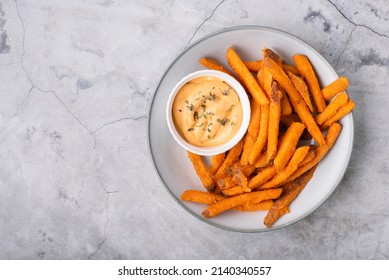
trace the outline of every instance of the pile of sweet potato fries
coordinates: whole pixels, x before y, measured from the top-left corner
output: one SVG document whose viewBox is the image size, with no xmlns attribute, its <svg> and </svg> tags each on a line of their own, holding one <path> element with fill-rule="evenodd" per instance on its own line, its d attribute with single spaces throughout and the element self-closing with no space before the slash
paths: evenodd
<svg viewBox="0 0 389 280">
<path fill-rule="evenodd" d="M 314 70 L 307 56 L 300 54 L 293 55 L 294 65 L 285 64 L 280 56 L 268 48 L 263 50 L 263 59 L 256 61 L 243 61 L 233 49 L 229 48 L 226 54 L 226 59 L 233 73 L 214 60 L 206 58 L 200 59 L 200 63 L 210 69 L 222 71 L 235 77 L 245 88 L 251 97 L 251 120 L 245 136 L 237 145 L 227 152 L 212 157 L 210 166 L 206 166 L 201 156 L 188 152 L 189 157 L 206 191 L 188 190 L 181 195 L 181 200 L 207 204 L 208 206 L 202 213 L 204 217 L 211 218 L 227 210 L 248 211 L 268 211 L 264 221 L 265 227 L 270 227 L 283 215 L 289 212 L 289 206 L 303 189 L 312 177 L 316 167 L 336 142 L 342 128 L 338 121 L 354 109 L 354 103 L 345 91 L 348 86 L 347 78 L 341 77 L 325 87 L 321 88 Z"/>
</svg>

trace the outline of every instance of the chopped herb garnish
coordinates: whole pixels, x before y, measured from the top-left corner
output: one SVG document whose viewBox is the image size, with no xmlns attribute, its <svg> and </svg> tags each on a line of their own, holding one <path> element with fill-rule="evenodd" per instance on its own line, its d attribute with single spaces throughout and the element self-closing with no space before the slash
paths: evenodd
<svg viewBox="0 0 389 280">
<path fill-rule="evenodd" d="M 227 89 L 229 90 L 223 90 L 222 93 L 225 97 L 226 96 L 229 94 L 231 89 Z"/>
<path fill-rule="evenodd" d="M 189 104 L 189 101 L 187 100 L 185 100 L 185 104 Z"/>
<path fill-rule="evenodd" d="M 220 121 L 220 122 L 222 126 L 224 126 L 231 120 L 227 118 L 224 119 Z"/>
<path fill-rule="evenodd" d="M 179 112 L 182 112 L 181 108 L 180 110 L 179 108 Z"/>
<path fill-rule="evenodd" d="M 196 121 L 199 117 L 198 118 L 198 113 L 196 110 L 194 113 L 194 118 Z"/>
<path fill-rule="evenodd" d="M 227 168 L 226 170 L 228 175 L 233 175 L 233 171 L 232 168 Z"/>
<path fill-rule="evenodd" d="M 231 122 L 231 126 L 235 125 L 235 123 L 233 122 Z"/>
<path fill-rule="evenodd" d="M 211 136 L 209 135 L 206 137 L 209 139 L 211 139 Z"/>
<path fill-rule="evenodd" d="M 204 123 L 199 124 L 201 125 L 196 125 L 196 127 L 201 127 Z"/>
<path fill-rule="evenodd" d="M 203 115 L 206 120 L 208 118 L 207 113 L 204 113 Z"/>
<path fill-rule="evenodd" d="M 193 103 L 192 105 L 191 103 L 189 106 L 187 102 L 186 108 L 190 111 L 193 111 L 194 107 Z"/>
<path fill-rule="evenodd" d="M 189 131 L 187 132 L 194 131 L 194 128 L 190 128 L 186 130 Z"/>
<path fill-rule="evenodd" d="M 211 131 L 208 127 L 207 131 L 210 133 L 211 133 Z"/>
</svg>

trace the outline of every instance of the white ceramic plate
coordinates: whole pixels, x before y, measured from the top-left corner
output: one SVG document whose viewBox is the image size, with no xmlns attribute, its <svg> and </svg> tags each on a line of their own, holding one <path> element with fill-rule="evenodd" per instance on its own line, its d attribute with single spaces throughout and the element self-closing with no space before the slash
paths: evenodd
<svg viewBox="0 0 389 280">
<path fill-rule="evenodd" d="M 148 136 L 150 152 L 155 168 L 167 190 L 178 203 L 191 214 L 203 221 L 215 226 L 225 229 L 246 232 L 260 232 L 269 230 L 262 224 L 266 212 L 245 212 L 229 211 L 211 219 L 206 219 L 200 214 L 207 206 L 200 204 L 181 201 L 179 198 L 183 191 L 190 189 L 204 190 L 187 156 L 186 151 L 177 144 L 171 135 L 166 122 L 165 113 L 168 96 L 174 86 L 181 78 L 190 73 L 205 68 L 197 61 L 203 57 L 215 58 L 225 64 L 225 52 L 231 45 L 244 60 L 256 60 L 262 58 L 261 51 L 264 47 L 270 48 L 280 55 L 288 63 L 292 63 L 292 56 L 297 53 L 306 54 L 315 68 L 322 86 L 328 84 L 339 77 L 327 61 L 316 51 L 305 42 L 287 33 L 270 28 L 254 26 L 244 26 L 223 30 L 211 34 L 199 40 L 183 51 L 172 63 L 163 76 L 156 90 L 149 112 Z M 277 229 L 298 221 L 314 211 L 331 195 L 343 177 L 351 155 L 353 140 L 353 122 L 352 113 L 340 120 L 343 127 L 341 134 L 331 151 L 319 164 L 313 177 L 294 202 L 290 206 L 290 213 L 283 216 L 275 223 L 271 229 Z"/>
</svg>

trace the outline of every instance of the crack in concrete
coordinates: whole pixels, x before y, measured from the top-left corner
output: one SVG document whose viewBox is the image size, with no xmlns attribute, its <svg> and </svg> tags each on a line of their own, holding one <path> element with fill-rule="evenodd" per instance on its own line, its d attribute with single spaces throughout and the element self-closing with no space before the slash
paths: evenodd
<svg viewBox="0 0 389 280">
<path fill-rule="evenodd" d="M 107 192 L 103 186 L 100 175 L 99 177 L 100 183 L 102 187 L 106 193 L 106 201 L 105 208 L 106 220 L 103 231 L 104 235 L 104 237 L 99 243 L 95 251 L 88 256 L 89 261 L 94 255 L 95 255 L 99 252 L 102 246 L 107 240 L 107 235 L 106 230 L 109 223 L 108 205 L 108 201 L 110 197 L 110 192 Z"/>
<path fill-rule="evenodd" d="M 124 117 L 117 120 L 111 121 L 104 124 L 99 127 L 93 131 L 92 130 L 91 134 L 95 134 L 100 130 L 106 127 L 106 126 L 120 122 L 124 120 L 131 120 L 136 121 L 142 119 L 147 119 L 147 116 L 141 116 L 137 117 Z"/>
<path fill-rule="evenodd" d="M 200 28 L 209 20 L 212 18 L 215 12 L 221 4 L 222 4 L 227 0 L 221 0 L 223 1 L 219 2 L 213 10 L 211 14 L 198 26 L 187 43 L 184 48 L 185 49 L 187 48 L 189 44 L 190 44 Z"/>
<path fill-rule="evenodd" d="M 353 25 L 357 27 L 363 27 L 369 30 L 375 34 L 381 37 L 389 38 L 389 36 L 385 34 L 379 32 L 368 26 L 364 24 L 358 24 L 353 21 L 342 12 L 339 7 L 330 0 L 327 0 L 342 16 L 345 19 L 350 23 Z"/>
<path fill-rule="evenodd" d="M 340 60 L 348 46 L 351 40 L 353 34 L 357 26 L 354 26 L 354 27 L 349 36 L 342 51 L 338 57 L 336 61 L 336 64 L 335 65 L 337 69 Z"/>
</svg>

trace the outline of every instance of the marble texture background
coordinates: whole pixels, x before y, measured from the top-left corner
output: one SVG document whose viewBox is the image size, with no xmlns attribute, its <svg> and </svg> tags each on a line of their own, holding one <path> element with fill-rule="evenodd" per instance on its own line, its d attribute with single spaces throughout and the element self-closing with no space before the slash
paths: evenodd
<svg viewBox="0 0 389 280">
<path fill-rule="evenodd" d="M 389 6 L 383 1 L 366 0 L 354 1 L 327 0 L 269 1 L 260 0 L 186 1 L 95 0 L 43 1 L 1 0 L 0 8 L 0 259 L 389 259 L 389 121 L 389 78 Z M 262 25 L 280 29 L 298 36 L 320 51 L 340 74 L 350 78 L 349 93 L 358 106 L 354 113 L 355 129 L 355 143 L 350 165 L 341 184 L 324 205 L 304 220 L 281 230 L 259 234 L 247 234 L 225 231 L 208 225 L 192 217 L 172 199 L 161 184 L 152 166 L 146 141 L 149 104 L 160 77 L 178 53 L 194 41 L 211 32 L 224 28 L 239 25 Z"/>
</svg>

